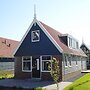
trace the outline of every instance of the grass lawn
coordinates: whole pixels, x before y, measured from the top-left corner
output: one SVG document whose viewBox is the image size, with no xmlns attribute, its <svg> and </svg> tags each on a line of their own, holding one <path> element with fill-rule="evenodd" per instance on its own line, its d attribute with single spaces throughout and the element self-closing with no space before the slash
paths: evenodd
<svg viewBox="0 0 90 90">
<path fill-rule="evenodd" d="M 74 82 L 70 85 L 63 89 L 66 90 L 90 90 L 90 73 L 89 73 L 87 74 L 86 74 L 79 79 Z"/>
<path fill-rule="evenodd" d="M 0 79 L 9 78 L 13 78 L 14 76 L 14 71 L 12 70 L 10 71 L 0 71 Z"/>
</svg>

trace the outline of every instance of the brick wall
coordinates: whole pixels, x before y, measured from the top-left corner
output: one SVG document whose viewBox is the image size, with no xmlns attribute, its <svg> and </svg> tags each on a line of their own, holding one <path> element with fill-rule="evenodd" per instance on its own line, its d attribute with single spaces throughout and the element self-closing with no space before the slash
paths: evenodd
<svg viewBox="0 0 90 90">
<path fill-rule="evenodd" d="M 31 78 L 31 72 L 27 73 L 29 72 L 22 72 L 22 58 L 20 57 L 15 57 L 15 78 L 16 78 L 22 79 Z"/>
</svg>

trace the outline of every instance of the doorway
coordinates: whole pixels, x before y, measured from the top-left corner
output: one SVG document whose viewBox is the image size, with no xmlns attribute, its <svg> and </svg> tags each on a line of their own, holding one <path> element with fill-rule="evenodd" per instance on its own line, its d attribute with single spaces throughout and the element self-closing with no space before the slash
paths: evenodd
<svg viewBox="0 0 90 90">
<path fill-rule="evenodd" d="M 40 78 L 41 77 L 40 74 L 40 57 L 37 57 L 33 56 L 32 59 L 32 78 Z"/>
</svg>

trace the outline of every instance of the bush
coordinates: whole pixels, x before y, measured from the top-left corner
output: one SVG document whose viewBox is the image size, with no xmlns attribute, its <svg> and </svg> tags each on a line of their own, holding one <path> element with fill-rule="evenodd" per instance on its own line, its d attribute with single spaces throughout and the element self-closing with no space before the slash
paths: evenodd
<svg viewBox="0 0 90 90">
<path fill-rule="evenodd" d="M 38 87 L 33 90 L 43 90 L 43 88 L 42 87 Z"/>
</svg>

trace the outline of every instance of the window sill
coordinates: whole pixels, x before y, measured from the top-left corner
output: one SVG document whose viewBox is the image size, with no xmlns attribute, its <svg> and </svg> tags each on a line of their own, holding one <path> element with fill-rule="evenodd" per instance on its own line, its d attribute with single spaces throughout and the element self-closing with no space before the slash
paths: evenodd
<svg viewBox="0 0 90 90">
<path fill-rule="evenodd" d="M 65 66 L 65 68 L 68 68 L 68 66 Z"/>
<path fill-rule="evenodd" d="M 71 66 L 69 65 L 69 67 L 73 67 Z"/>
<path fill-rule="evenodd" d="M 52 72 L 50 71 L 40 71 L 43 72 Z"/>
<path fill-rule="evenodd" d="M 33 72 L 30 70 L 22 70 L 22 72 Z"/>
</svg>

